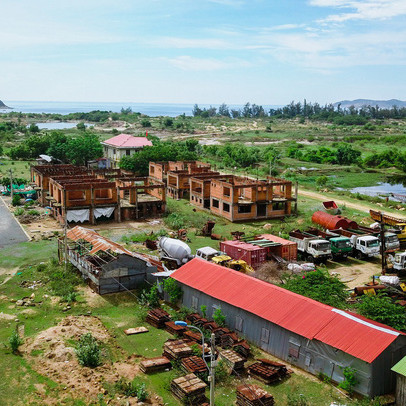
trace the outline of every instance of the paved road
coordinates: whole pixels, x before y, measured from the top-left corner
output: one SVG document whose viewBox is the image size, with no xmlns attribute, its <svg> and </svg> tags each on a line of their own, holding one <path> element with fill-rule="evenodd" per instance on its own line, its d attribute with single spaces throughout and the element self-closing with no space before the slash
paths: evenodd
<svg viewBox="0 0 406 406">
<path fill-rule="evenodd" d="M 1 197 L 0 199 L 0 248 L 4 246 L 29 241 L 29 239 L 19 224 L 14 217 L 10 212 Z"/>
</svg>

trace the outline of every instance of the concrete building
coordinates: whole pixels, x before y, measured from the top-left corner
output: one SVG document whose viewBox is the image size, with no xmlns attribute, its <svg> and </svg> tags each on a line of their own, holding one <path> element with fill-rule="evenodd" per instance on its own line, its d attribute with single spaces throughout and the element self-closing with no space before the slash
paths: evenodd
<svg viewBox="0 0 406 406">
<path fill-rule="evenodd" d="M 104 153 L 104 157 L 109 159 L 113 167 L 117 167 L 120 160 L 125 156 L 131 156 L 139 150 L 147 146 L 152 146 L 152 142 L 147 139 L 147 137 L 137 137 L 127 134 L 120 134 L 100 143 L 103 145 Z"/>
<path fill-rule="evenodd" d="M 297 193 L 292 196 L 292 182 L 287 180 L 269 177 L 267 180 L 257 180 L 231 175 L 227 175 L 217 176 L 215 173 L 211 178 L 209 187 L 208 177 L 204 179 L 201 175 L 192 177 L 190 183 L 190 203 L 199 207 L 207 208 L 214 214 L 224 217 L 233 222 L 238 221 L 274 218 L 287 216 L 292 213 L 292 202 L 296 203 L 294 209 L 296 211 Z"/>
<path fill-rule="evenodd" d="M 73 265 L 81 272 L 82 276 L 92 289 L 101 295 L 135 289 L 143 284 L 147 280 L 154 280 L 151 274 L 157 271 L 157 266 L 146 256 L 129 251 L 120 245 L 100 235 L 93 230 L 77 226 L 67 232 L 67 239 L 68 243 L 66 249 L 69 262 Z M 65 253 L 64 238 L 58 239 L 58 252 L 60 261 L 64 258 Z"/>
<path fill-rule="evenodd" d="M 225 316 L 227 326 L 251 342 L 268 352 L 315 375 L 322 373 L 338 383 L 344 380 L 343 369 L 347 366 L 354 368 L 358 383 L 355 387 L 356 392 L 371 397 L 392 392 L 395 387 L 395 375 L 391 371 L 392 366 L 406 354 L 406 336 L 401 332 L 353 313 L 337 309 L 236 271 L 196 258 L 176 270 L 171 276 L 181 285 L 183 291 L 182 304 L 199 312 L 202 305 L 207 306 L 207 316 L 211 317 L 216 309 L 220 308 Z"/>
</svg>

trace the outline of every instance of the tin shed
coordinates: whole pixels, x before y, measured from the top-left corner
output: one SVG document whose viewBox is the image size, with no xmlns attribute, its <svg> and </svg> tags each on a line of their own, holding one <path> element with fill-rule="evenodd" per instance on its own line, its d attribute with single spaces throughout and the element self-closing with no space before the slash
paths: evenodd
<svg viewBox="0 0 406 406">
<path fill-rule="evenodd" d="M 183 290 L 182 304 L 199 312 L 201 305 L 207 306 L 207 315 L 211 317 L 216 309 L 221 308 L 226 317 L 226 324 L 240 335 L 270 353 L 315 375 L 322 373 L 338 383 L 344 381 L 343 368 L 349 366 L 354 368 L 358 382 L 354 389 L 359 393 L 371 397 L 392 392 L 395 387 L 395 375 L 391 371 L 392 365 L 406 355 L 406 338 L 403 333 L 353 313 L 337 309 L 236 271 L 195 258 L 174 272 L 172 276 L 181 286 Z"/>
</svg>

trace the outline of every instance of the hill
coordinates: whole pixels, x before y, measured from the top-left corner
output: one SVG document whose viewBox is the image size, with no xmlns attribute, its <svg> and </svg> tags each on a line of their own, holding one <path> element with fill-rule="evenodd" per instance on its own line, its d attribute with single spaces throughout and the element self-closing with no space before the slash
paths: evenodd
<svg viewBox="0 0 406 406">
<path fill-rule="evenodd" d="M 0 100 L 0 109 L 11 109 L 11 108 L 7 106 Z"/>
<path fill-rule="evenodd" d="M 383 100 L 358 99 L 352 101 L 348 100 L 341 101 L 334 103 L 334 107 L 337 107 L 340 103 L 343 110 L 352 106 L 358 109 L 364 106 L 378 106 L 385 109 L 390 109 L 394 106 L 401 108 L 402 107 L 406 107 L 406 101 L 402 101 L 397 99 Z"/>
</svg>

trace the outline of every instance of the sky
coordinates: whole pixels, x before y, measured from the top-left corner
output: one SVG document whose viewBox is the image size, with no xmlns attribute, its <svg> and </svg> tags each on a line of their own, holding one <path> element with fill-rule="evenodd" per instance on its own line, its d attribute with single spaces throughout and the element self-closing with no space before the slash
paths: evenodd
<svg viewBox="0 0 406 406">
<path fill-rule="evenodd" d="M 406 0 L 127 0 L 0 0 L 0 100 L 78 101 L 156 103 L 242 104 L 246 102 L 268 105 L 280 105 L 303 100 L 325 103 L 362 98 L 383 100 L 393 98 L 406 99 Z"/>
</svg>

